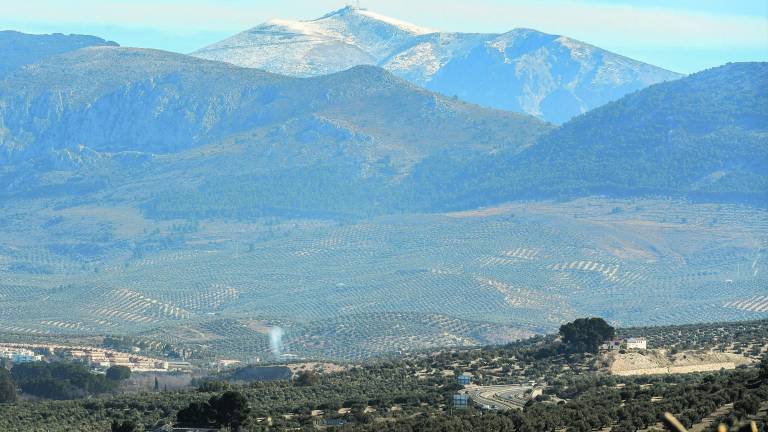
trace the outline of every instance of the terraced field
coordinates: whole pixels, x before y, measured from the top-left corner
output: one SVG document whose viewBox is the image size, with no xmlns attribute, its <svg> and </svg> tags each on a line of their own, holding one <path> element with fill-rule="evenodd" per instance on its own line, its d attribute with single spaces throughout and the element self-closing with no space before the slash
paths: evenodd
<svg viewBox="0 0 768 432">
<path fill-rule="evenodd" d="M 768 238 L 768 212 L 750 207 L 694 204 L 659 200 L 610 200 L 593 198 L 563 203 L 519 203 L 495 209 L 440 215 L 407 215 L 343 223 L 324 221 L 266 221 L 252 224 L 217 221 L 199 222 L 192 231 L 172 227 L 171 222 L 102 220 L 106 235 L 101 254 L 73 253 L 85 243 L 73 235 L 45 248 L 29 246 L 13 232 L 0 238 L 0 332 L 7 337 L 59 337 L 83 335 L 132 335 L 160 345 L 167 343 L 188 349 L 201 357 L 268 358 L 270 326 L 283 327 L 285 352 L 303 356 L 354 360 L 376 354 L 444 346 L 502 342 L 553 329 L 566 320 L 585 315 L 600 315 L 621 326 L 765 318 L 768 313 L 768 283 L 763 266 Z M 35 229 L 44 234 L 48 214 Z M 64 223 L 78 212 L 67 208 Z M 142 229 L 125 229 L 124 223 L 134 223 Z"/>
</svg>

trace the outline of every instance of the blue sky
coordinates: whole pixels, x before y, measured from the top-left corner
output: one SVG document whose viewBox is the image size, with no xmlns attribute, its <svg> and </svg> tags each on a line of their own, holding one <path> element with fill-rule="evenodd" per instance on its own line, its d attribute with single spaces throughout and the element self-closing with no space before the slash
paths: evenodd
<svg viewBox="0 0 768 432">
<path fill-rule="evenodd" d="M 568 36 L 644 61 L 677 71 L 688 73 L 732 61 L 768 60 L 768 0 L 583 0 L 482 0 L 460 1 L 416 0 L 362 0 L 362 6 L 377 12 L 428 27 L 446 31 L 503 32 L 520 26 Z M 16 1 L 0 1 L 0 29 L 10 29 L 33 33 L 79 33 L 92 34 L 116 41 L 126 46 L 149 47 L 181 52 L 189 52 L 272 18 L 311 19 L 344 6 L 345 0 L 31 0 Z"/>
</svg>

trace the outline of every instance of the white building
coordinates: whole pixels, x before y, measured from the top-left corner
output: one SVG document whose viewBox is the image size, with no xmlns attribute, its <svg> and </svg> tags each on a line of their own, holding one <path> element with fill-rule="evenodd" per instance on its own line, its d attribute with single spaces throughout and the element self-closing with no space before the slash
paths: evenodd
<svg viewBox="0 0 768 432">
<path fill-rule="evenodd" d="M 634 337 L 623 340 L 611 340 L 607 341 L 601 345 L 601 349 L 610 351 L 624 349 L 647 349 L 647 339 L 643 337 Z"/>
<path fill-rule="evenodd" d="M 41 355 L 21 353 L 13 354 L 11 361 L 15 364 L 27 363 L 34 362 L 42 361 L 42 357 Z"/>
<path fill-rule="evenodd" d="M 241 364 L 242 363 L 238 360 L 226 359 L 221 359 L 211 364 L 211 365 L 216 367 L 218 371 L 219 370 L 225 369 L 236 366 Z"/>
<path fill-rule="evenodd" d="M 647 349 L 647 339 L 642 337 L 639 337 L 635 338 L 628 338 L 626 341 L 626 345 L 627 349 Z"/>
<path fill-rule="evenodd" d="M 10 360 L 15 364 L 27 363 L 31 362 L 42 361 L 43 357 L 34 353 L 33 351 L 26 349 L 20 348 L 16 348 L 0 347 L 0 357 L 5 359 Z"/>
</svg>

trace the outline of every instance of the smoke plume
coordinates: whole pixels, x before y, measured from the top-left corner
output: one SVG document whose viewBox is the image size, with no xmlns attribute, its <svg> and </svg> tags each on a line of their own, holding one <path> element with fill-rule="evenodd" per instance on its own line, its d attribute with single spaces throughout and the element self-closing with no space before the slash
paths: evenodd
<svg viewBox="0 0 768 432">
<path fill-rule="evenodd" d="M 284 332 L 282 328 L 278 327 L 272 327 L 269 332 L 270 346 L 272 352 L 274 356 L 279 357 L 282 353 L 283 346 L 282 345 L 282 340 Z"/>
</svg>

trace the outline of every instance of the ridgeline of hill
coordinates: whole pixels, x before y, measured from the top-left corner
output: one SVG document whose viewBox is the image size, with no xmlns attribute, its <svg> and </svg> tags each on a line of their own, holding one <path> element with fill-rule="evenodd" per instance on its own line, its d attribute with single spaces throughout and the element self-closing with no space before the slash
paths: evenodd
<svg viewBox="0 0 768 432">
<path fill-rule="evenodd" d="M 54 197 L 84 201 L 106 194 L 140 208 L 157 218 L 210 217 L 250 218 L 266 215 L 343 215 L 350 216 L 469 208 L 512 200 L 602 194 L 622 196 L 663 195 L 706 200 L 765 203 L 768 179 L 768 96 L 763 90 L 768 84 L 767 63 L 731 64 L 642 90 L 584 115 L 556 129 L 531 117 L 485 109 L 431 94 L 374 67 L 366 66 L 319 78 L 295 79 L 159 51 L 97 46 L 65 54 L 12 73 L 0 83 L 0 115 L 4 129 L 0 138 L 3 190 L 7 197 Z"/>
<path fill-rule="evenodd" d="M 25 65 L 33 64 L 48 57 L 73 51 L 90 46 L 118 46 L 115 42 L 107 41 L 95 36 L 73 34 L 69 35 L 60 34 L 40 35 L 27 34 L 14 31 L 0 31 L 0 75 L 0 79 Z"/>
<path fill-rule="evenodd" d="M 221 216 L 246 217 L 276 211 L 316 214 L 339 213 L 365 214 L 407 210 L 407 206 L 390 198 L 416 163 L 434 154 L 451 154 L 460 159 L 503 151 L 516 154 L 552 127 L 534 118 L 482 108 L 431 94 L 374 67 L 359 67 L 333 75 L 310 79 L 289 78 L 161 51 L 107 47 L 85 49 L 55 57 L 16 72 L 0 82 L 0 117 L 4 127 L 0 140 L 0 159 L 4 164 L 4 192 L 12 197 L 54 197 L 81 201 L 129 187 L 128 202 L 143 205 L 153 216 L 166 217 L 171 211 L 191 217 Z"/>
<path fill-rule="evenodd" d="M 768 197 L 768 77 L 768 63 L 735 63 L 704 71 L 679 80 L 655 85 L 582 115 L 551 132 L 520 154 L 486 157 L 464 164 L 438 159 L 428 160 L 415 170 L 413 188 L 424 187 L 418 195 L 434 197 L 425 207 L 465 208 L 507 200 L 549 198 L 602 194 L 618 196 L 656 195 L 686 197 L 699 200 L 748 202 L 763 205 Z M 424 182 L 420 180 L 438 176 L 442 181 Z"/>
</svg>

